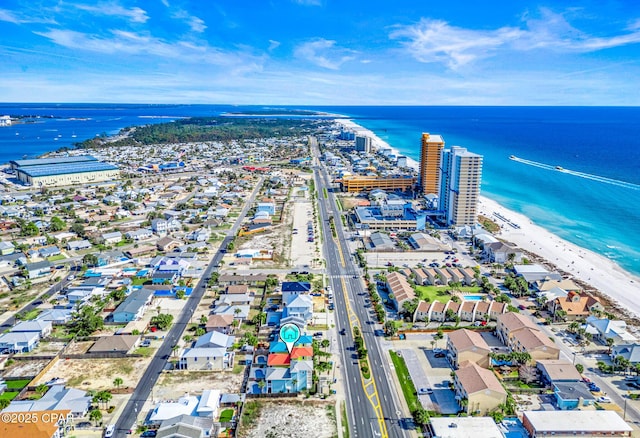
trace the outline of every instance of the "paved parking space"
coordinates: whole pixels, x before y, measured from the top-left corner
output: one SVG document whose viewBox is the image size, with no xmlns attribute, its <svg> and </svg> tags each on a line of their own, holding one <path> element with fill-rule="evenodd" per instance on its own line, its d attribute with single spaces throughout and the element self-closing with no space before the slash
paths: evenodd
<svg viewBox="0 0 640 438">
<path fill-rule="evenodd" d="M 423 407 L 428 410 L 438 411 L 443 414 L 453 414 L 457 413 L 459 409 L 456 401 L 454 392 L 449 389 L 450 374 L 451 370 L 448 365 L 446 359 L 433 357 L 433 353 L 429 350 L 403 349 L 399 351 L 403 357 L 415 386 L 417 391 L 421 388 L 428 388 L 432 390 L 433 394 L 418 394 L 418 397 Z M 427 354 L 431 355 L 430 360 L 425 360 Z"/>
</svg>

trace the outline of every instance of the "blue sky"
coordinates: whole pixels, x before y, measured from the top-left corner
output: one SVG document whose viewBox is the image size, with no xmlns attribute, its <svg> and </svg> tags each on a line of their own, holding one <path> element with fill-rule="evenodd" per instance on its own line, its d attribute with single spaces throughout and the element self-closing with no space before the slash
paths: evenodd
<svg viewBox="0 0 640 438">
<path fill-rule="evenodd" d="M 0 102 L 107 102 L 356 105 L 634 105 L 640 104 L 640 3 L 634 0 L 554 1 L 479 1 L 376 0 L 360 1 L 340 0 L 171 0 L 43 1 L 3 0 L 0 4 Z"/>
</svg>

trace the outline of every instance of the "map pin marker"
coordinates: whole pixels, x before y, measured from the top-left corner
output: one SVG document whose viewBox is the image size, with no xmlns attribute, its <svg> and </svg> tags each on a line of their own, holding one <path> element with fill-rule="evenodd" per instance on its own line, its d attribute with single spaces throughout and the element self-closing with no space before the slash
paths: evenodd
<svg viewBox="0 0 640 438">
<path fill-rule="evenodd" d="M 295 324 L 291 323 L 287 323 L 281 326 L 279 334 L 280 338 L 286 345 L 287 349 L 290 355 L 295 342 L 297 342 L 301 335 L 301 331 L 299 327 Z"/>
</svg>

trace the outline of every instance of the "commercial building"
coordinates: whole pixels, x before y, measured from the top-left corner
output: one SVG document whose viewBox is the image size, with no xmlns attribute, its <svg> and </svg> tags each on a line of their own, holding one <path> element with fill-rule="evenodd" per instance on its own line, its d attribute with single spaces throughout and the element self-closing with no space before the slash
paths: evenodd
<svg viewBox="0 0 640 438">
<path fill-rule="evenodd" d="M 75 185 L 109 180 L 119 177 L 120 171 L 116 166 L 97 160 L 95 157 L 88 155 L 41 159 L 19 160 L 10 161 L 10 168 L 15 171 L 18 180 L 25 184 L 40 187 L 49 187 L 69 185 Z"/>
<path fill-rule="evenodd" d="M 423 133 L 421 143 L 420 170 L 420 181 L 419 183 L 420 191 L 423 195 L 432 194 L 437 194 L 440 186 L 440 173 L 441 153 L 444 147 L 444 139 L 439 135 L 432 135 L 428 133 Z"/>
<path fill-rule="evenodd" d="M 522 423 L 531 438 L 553 436 L 558 438 L 565 437 L 574 437 L 631 436 L 632 428 L 615 411 L 605 410 L 574 410 L 570 411 L 524 411 Z"/>
<path fill-rule="evenodd" d="M 355 147 L 356 151 L 361 152 L 367 153 L 367 154 L 371 152 L 371 139 L 370 137 L 362 136 L 356 136 L 355 139 Z"/>
<path fill-rule="evenodd" d="M 368 191 L 376 189 L 391 191 L 408 191 L 412 189 L 416 183 L 416 178 L 409 176 L 401 175 L 388 177 L 366 176 L 348 175 L 337 181 L 340 185 L 342 191 L 351 193 L 355 192 Z"/>
<path fill-rule="evenodd" d="M 474 226 L 477 221 L 477 206 L 480 193 L 483 160 L 482 156 L 468 151 L 461 147 L 455 146 L 442 152 L 441 161 L 439 209 L 445 212 L 447 225 L 451 225 L 455 227 Z"/>
<path fill-rule="evenodd" d="M 430 437 L 445 438 L 476 437 L 477 438 L 505 438 L 495 421 L 490 417 L 442 417 L 440 418 L 434 417 L 430 419 L 429 429 L 430 428 Z"/>
</svg>

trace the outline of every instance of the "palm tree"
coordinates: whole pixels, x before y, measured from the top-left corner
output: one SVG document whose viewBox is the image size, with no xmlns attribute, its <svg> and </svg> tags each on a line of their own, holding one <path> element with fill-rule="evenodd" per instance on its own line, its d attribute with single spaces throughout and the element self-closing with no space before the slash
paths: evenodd
<svg viewBox="0 0 640 438">
<path fill-rule="evenodd" d="M 179 349 L 179 346 L 178 345 L 174 345 L 171 349 L 173 354 L 175 355 L 173 356 L 177 356 L 177 353 Z"/>
<path fill-rule="evenodd" d="M 199 321 L 201 325 L 203 325 L 207 323 L 208 319 L 209 318 L 205 315 L 203 315 L 201 316 Z"/>
<path fill-rule="evenodd" d="M 113 385 L 117 388 L 119 388 L 123 383 L 123 379 L 119 377 L 116 377 L 113 382 Z"/>
<path fill-rule="evenodd" d="M 1 411 L 8 407 L 10 403 L 10 400 L 5 398 L 1 398 L 0 401 L 0 411 Z"/>
<path fill-rule="evenodd" d="M 260 380 L 257 385 L 258 385 L 259 388 L 261 393 L 262 393 L 265 386 L 266 386 L 266 382 L 264 380 Z"/>
<path fill-rule="evenodd" d="M 96 427 L 97 427 L 99 423 L 102 419 L 102 414 L 100 410 L 99 409 L 95 409 L 89 412 L 89 420 L 91 421 L 95 421 Z"/>
<path fill-rule="evenodd" d="M 47 392 L 48 388 L 49 387 L 45 384 L 41 384 L 36 387 L 36 393 L 40 394 L 41 396 L 43 395 Z"/>
<path fill-rule="evenodd" d="M 611 352 L 611 347 L 613 346 L 615 342 L 613 338 L 606 338 L 606 342 L 609 349 L 609 355 Z"/>
</svg>

